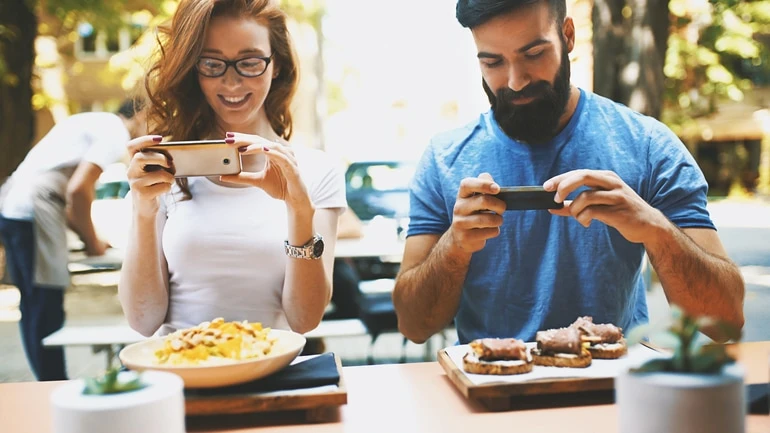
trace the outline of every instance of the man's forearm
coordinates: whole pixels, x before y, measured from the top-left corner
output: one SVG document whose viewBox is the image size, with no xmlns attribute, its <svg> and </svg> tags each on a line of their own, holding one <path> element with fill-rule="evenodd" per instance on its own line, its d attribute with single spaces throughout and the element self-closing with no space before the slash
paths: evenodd
<svg viewBox="0 0 770 433">
<path fill-rule="evenodd" d="M 669 227 L 665 227 L 653 242 L 645 243 L 650 260 L 660 279 L 669 303 L 678 305 L 690 314 L 714 317 L 742 327 L 744 322 L 743 311 L 743 302 L 745 290 L 743 279 L 737 266 L 727 258 L 712 254 L 702 248 L 691 238 L 671 223 Z"/>
<path fill-rule="evenodd" d="M 79 237 L 84 243 L 88 251 L 92 249 L 98 244 L 98 237 L 94 228 L 91 216 L 91 207 L 93 199 L 93 194 L 86 191 L 79 191 L 69 195 L 67 202 L 67 219 L 68 225 Z"/>
<path fill-rule="evenodd" d="M 459 306 L 463 286 L 472 254 L 452 252 L 450 233 L 445 233 L 439 240 L 423 263 L 404 271 L 398 275 L 393 295 L 394 304 L 398 313 L 398 325 L 401 333 L 416 343 L 422 343 L 451 322 Z"/>
</svg>

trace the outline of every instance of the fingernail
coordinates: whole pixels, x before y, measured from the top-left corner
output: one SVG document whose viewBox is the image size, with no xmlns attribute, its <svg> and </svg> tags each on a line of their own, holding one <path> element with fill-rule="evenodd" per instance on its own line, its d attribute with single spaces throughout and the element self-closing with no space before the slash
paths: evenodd
<svg viewBox="0 0 770 433">
<path fill-rule="evenodd" d="M 561 202 L 561 199 L 559 193 L 557 193 L 559 192 L 555 193 L 554 198 L 554 202 L 559 203 Z"/>
<path fill-rule="evenodd" d="M 246 151 L 247 149 L 247 147 L 245 146 L 241 147 L 240 148 L 239 146 L 238 151 L 242 153 Z"/>
<path fill-rule="evenodd" d="M 263 145 L 263 150 L 264 152 L 268 152 L 270 151 L 268 147 L 264 146 Z"/>
<path fill-rule="evenodd" d="M 226 138 L 225 141 L 227 144 L 233 144 L 235 141 L 235 139 L 233 138 Z"/>
<path fill-rule="evenodd" d="M 547 190 L 550 190 L 552 188 L 553 184 L 551 181 L 547 181 L 543 184 L 543 188 Z"/>
<path fill-rule="evenodd" d="M 153 142 L 161 142 L 163 138 L 162 136 L 153 136 L 152 139 Z"/>
<path fill-rule="evenodd" d="M 235 134 L 231 132 L 227 132 L 226 135 L 226 137 L 234 137 L 235 135 Z"/>
</svg>

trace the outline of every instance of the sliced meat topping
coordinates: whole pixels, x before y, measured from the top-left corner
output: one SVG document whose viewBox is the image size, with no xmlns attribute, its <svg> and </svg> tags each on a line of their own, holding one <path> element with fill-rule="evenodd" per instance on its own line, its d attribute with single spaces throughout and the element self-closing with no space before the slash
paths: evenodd
<svg viewBox="0 0 770 433">
<path fill-rule="evenodd" d="M 541 352 L 549 354 L 560 353 L 581 354 L 582 347 L 581 334 L 577 328 L 566 328 L 554 329 L 543 331 L 538 331 L 536 335 L 537 347 Z"/>
<path fill-rule="evenodd" d="M 477 355 L 479 359 L 487 361 L 500 360 L 528 360 L 526 344 L 521 340 L 510 338 L 501 339 L 493 338 L 485 338 L 483 339 L 475 340 L 469 344 Z"/>
<path fill-rule="evenodd" d="M 591 316 L 585 316 L 577 319 L 570 327 L 578 329 L 589 336 L 599 337 L 601 340 L 596 343 L 615 343 L 623 338 L 622 329 L 612 324 L 594 324 Z"/>
</svg>

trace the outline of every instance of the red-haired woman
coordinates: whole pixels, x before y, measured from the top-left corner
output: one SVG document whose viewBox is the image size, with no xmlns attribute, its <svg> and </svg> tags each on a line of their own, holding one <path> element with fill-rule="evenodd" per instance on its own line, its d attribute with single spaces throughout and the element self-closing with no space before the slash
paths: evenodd
<svg viewBox="0 0 770 433">
<path fill-rule="evenodd" d="M 145 85 L 148 94 L 150 131 L 155 134 L 130 141 L 129 150 L 133 156 L 128 171 L 133 202 L 133 220 L 119 287 L 119 298 L 131 326 L 144 335 L 162 334 L 213 319 L 261 321 L 266 326 L 304 333 L 319 325 L 331 296 L 331 281 L 338 216 L 346 208 L 343 171 L 320 151 L 289 145 L 292 128 L 290 105 L 298 83 L 297 59 L 286 26 L 286 16 L 272 0 L 183 0 L 162 36 L 159 59 L 148 73 Z M 141 150 L 161 141 L 161 137 L 177 140 L 223 138 L 241 152 L 243 171 L 237 175 L 192 178 L 178 182 L 165 170 L 144 171 L 146 165 L 174 166 L 163 154 Z"/>
</svg>

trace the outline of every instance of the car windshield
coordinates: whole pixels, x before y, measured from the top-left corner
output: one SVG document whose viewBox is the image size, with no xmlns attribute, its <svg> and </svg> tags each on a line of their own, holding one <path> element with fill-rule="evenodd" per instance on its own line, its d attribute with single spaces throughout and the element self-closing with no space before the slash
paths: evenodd
<svg viewBox="0 0 770 433">
<path fill-rule="evenodd" d="M 350 165 L 346 173 L 346 184 L 348 204 L 358 217 L 364 221 L 369 220 L 379 215 L 389 218 L 403 218 L 408 216 L 409 200 L 409 184 L 414 174 L 417 165 L 413 162 L 391 161 L 377 162 L 358 162 Z"/>
<path fill-rule="evenodd" d="M 346 177 L 349 189 L 356 190 L 397 191 L 406 191 L 416 168 L 411 163 L 391 162 L 389 163 L 359 163 L 351 165 Z"/>
</svg>

